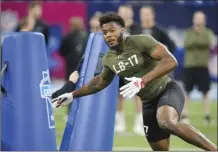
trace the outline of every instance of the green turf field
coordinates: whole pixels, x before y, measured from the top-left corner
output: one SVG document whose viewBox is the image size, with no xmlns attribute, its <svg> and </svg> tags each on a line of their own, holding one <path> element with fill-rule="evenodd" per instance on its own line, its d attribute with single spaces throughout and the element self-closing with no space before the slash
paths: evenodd
<svg viewBox="0 0 218 152">
<path fill-rule="evenodd" d="M 121 134 L 115 134 L 114 143 L 114 150 L 123 150 L 127 151 L 128 149 L 131 150 L 140 150 L 145 149 L 149 150 L 149 146 L 147 142 L 144 137 L 135 135 L 132 131 L 132 126 L 134 122 L 135 114 L 134 116 L 135 106 L 134 102 L 127 101 L 126 103 L 125 101 L 125 112 L 127 128 L 127 133 Z M 190 104 L 189 111 L 191 122 L 191 124 L 199 130 L 207 137 L 215 143 L 217 144 L 217 102 L 213 102 L 211 106 L 212 108 L 212 114 L 213 124 L 210 126 L 206 126 L 204 125 L 203 116 L 203 106 L 202 102 L 191 102 Z M 62 108 L 55 111 L 56 132 L 57 134 L 57 145 L 61 145 L 60 144 L 65 126 L 65 122 L 63 118 L 66 110 L 65 108 Z M 195 147 L 188 144 L 179 139 L 179 138 L 172 136 L 171 141 L 171 145 L 170 147 L 174 149 L 196 149 Z"/>
</svg>

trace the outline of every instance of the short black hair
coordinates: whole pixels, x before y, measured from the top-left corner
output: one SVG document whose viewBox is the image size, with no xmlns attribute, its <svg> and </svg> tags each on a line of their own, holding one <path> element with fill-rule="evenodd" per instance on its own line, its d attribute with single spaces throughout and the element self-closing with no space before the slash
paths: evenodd
<svg viewBox="0 0 218 152">
<path fill-rule="evenodd" d="M 102 27 L 104 23 L 105 24 L 112 22 L 115 22 L 121 26 L 121 27 L 125 27 L 125 22 L 123 18 L 116 13 L 112 12 L 108 12 L 110 13 L 107 13 L 103 15 L 99 18 L 100 27 Z"/>
</svg>

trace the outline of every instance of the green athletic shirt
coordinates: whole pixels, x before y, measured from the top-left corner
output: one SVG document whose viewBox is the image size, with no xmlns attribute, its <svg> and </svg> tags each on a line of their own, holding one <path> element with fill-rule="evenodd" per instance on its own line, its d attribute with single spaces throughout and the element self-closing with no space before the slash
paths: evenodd
<svg viewBox="0 0 218 152">
<path fill-rule="evenodd" d="M 190 28 L 185 31 L 185 35 L 184 46 L 186 51 L 185 54 L 184 65 L 186 68 L 195 67 L 208 67 L 208 65 L 210 54 L 210 45 L 212 41 L 212 32 L 210 29 L 206 28 L 201 32 L 197 33 L 193 28 Z"/>
<path fill-rule="evenodd" d="M 154 51 L 158 43 L 154 38 L 148 35 L 134 35 L 127 37 L 123 40 L 122 45 L 122 53 L 118 53 L 117 51 L 113 50 L 109 50 L 105 56 L 103 58 L 103 62 L 104 68 L 102 72 L 101 73 L 102 78 L 104 79 L 111 80 L 114 76 L 116 74 L 122 78 L 129 77 L 137 77 L 141 78 L 142 77 L 148 73 L 153 70 L 158 63 L 160 61 L 154 60 L 151 56 L 152 51 Z M 145 102 L 146 102 L 153 99 L 159 95 L 165 88 L 168 82 L 169 82 L 169 78 L 166 74 L 165 76 L 149 82 L 143 89 L 142 88 L 138 94 L 138 95 L 144 103 Z"/>
</svg>

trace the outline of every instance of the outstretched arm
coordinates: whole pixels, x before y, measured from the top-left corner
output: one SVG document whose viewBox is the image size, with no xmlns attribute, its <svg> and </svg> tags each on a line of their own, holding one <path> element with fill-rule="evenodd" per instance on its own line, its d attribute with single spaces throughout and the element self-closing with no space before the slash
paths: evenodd
<svg viewBox="0 0 218 152">
<path fill-rule="evenodd" d="M 73 99 L 74 98 L 75 98 L 88 95 L 93 94 L 102 90 L 108 86 L 112 81 L 115 75 L 109 68 L 105 67 L 104 68 L 100 75 L 96 76 L 91 80 L 90 80 L 88 84 L 83 86 L 80 88 L 74 91 L 69 93 L 65 93 L 61 95 L 56 98 L 53 99 L 52 102 L 56 107 L 58 107 L 62 105 L 67 105 L 71 103 Z"/>
<path fill-rule="evenodd" d="M 112 76 L 108 75 L 107 77 L 103 77 L 101 73 L 100 75 L 96 76 L 86 85 L 85 85 L 82 87 L 72 92 L 74 98 L 88 95 L 96 93 L 102 90 L 108 86 L 111 82 L 113 80 L 114 76 Z M 104 69 L 103 72 L 105 72 Z"/>
</svg>

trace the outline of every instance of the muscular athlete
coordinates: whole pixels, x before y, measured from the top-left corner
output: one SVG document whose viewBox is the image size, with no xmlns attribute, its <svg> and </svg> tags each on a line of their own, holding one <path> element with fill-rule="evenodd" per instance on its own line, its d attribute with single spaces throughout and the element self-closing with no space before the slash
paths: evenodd
<svg viewBox="0 0 218 152">
<path fill-rule="evenodd" d="M 180 117 L 184 104 L 184 93 L 179 84 L 175 81 L 171 79 L 166 75 L 177 66 L 177 61 L 165 46 L 150 36 L 146 35 L 135 35 L 126 37 L 122 36 L 125 29 L 125 22 L 121 17 L 114 13 L 109 13 L 104 15 L 99 19 L 100 25 L 104 38 L 110 49 L 103 59 L 104 68 L 100 75 L 96 76 L 86 85 L 70 93 L 63 94 L 53 100 L 57 107 L 71 103 L 74 98 L 80 97 L 96 93 L 107 87 L 112 81 L 116 74 L 121 77 L 126 79 L 127 83 L 120 88 L 120 94 L 124 97 L 133 97 L 135 94 L 141 98 L 143 106 L 143 118 L 145 135 L 152 149 L 156 151 L 168 151 L 169 147 L 170 135 L 174 135 L 193 145 L 208 151 L 216 151 L 217 147 L 201 133 L 192 126 L 179 122 Z"/>
</svg>

